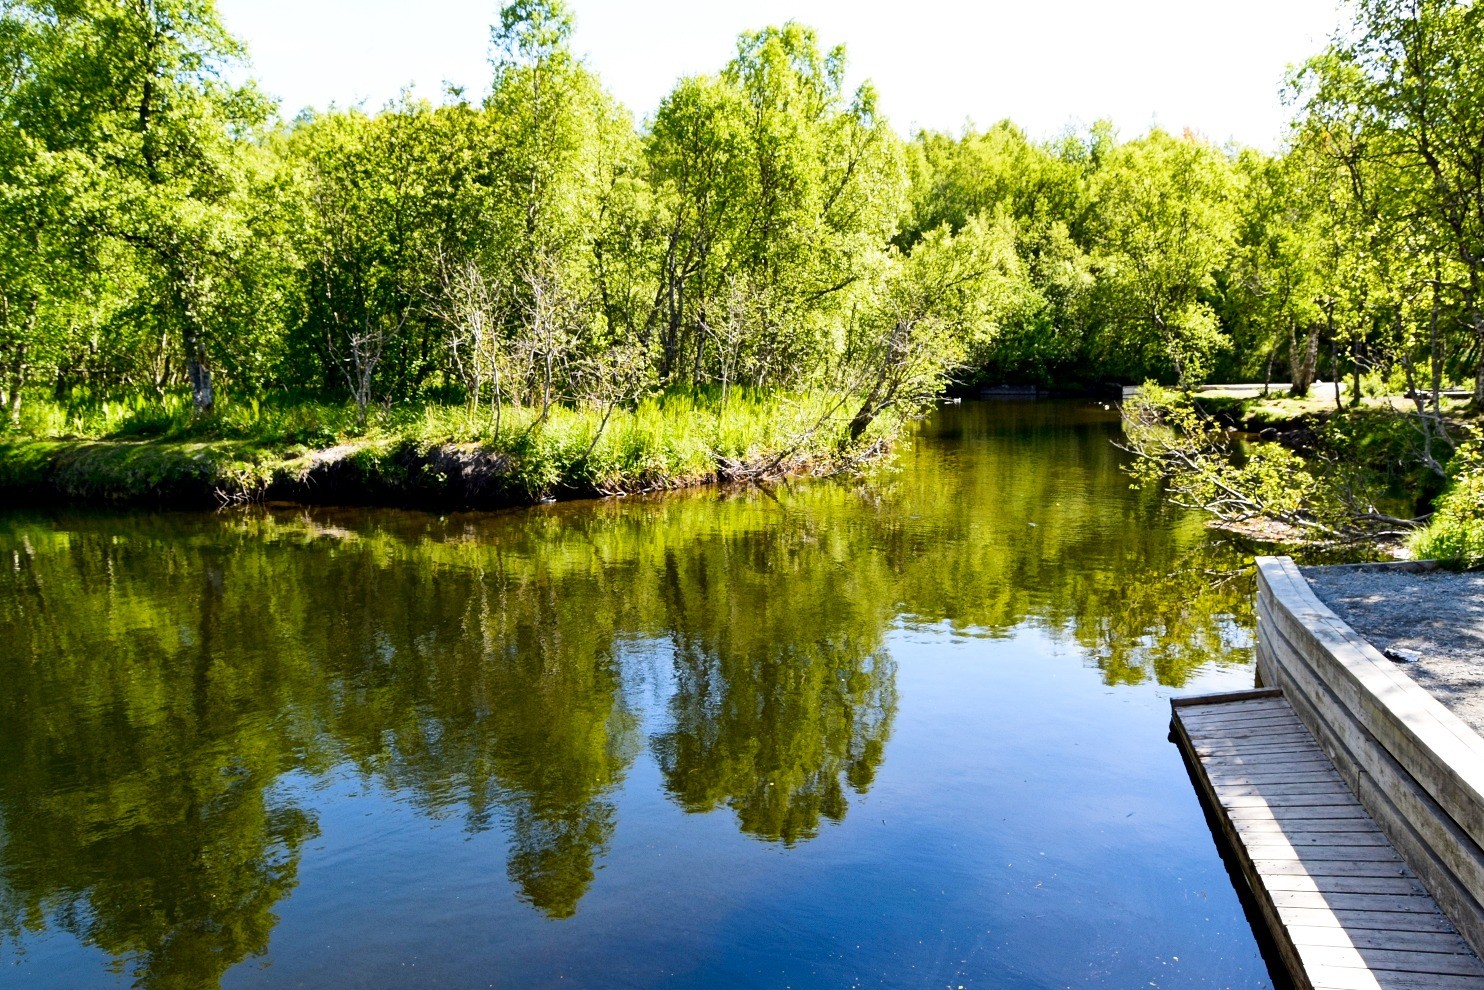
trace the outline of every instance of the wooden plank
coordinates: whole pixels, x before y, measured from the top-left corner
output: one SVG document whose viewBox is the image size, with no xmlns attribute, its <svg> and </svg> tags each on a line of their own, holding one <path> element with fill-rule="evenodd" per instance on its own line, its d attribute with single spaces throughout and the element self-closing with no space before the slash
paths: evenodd
<svg viewBox="0 0 1484 990">
<path fill-rule="evenodd" d="M 1249 753 L 1243 748 L 1229 754 L 1213 754 L 1208 762 L 1218 766 L 1249 766 L 1255 763 L 1265 767 L 1270 766 L 1300 764 L 1311 764 L 1322 761 L 1327 761 L 1327 756 L 1322 750 L 1316 747 L 1290 747 L 1284 752 L 1261 755 Z M 1215 740 L 1206 740 L 1207 745 Z"/>
<path fill-rule="evenodd" d="M 1264 755 L 1271 758 L 1288 759 L 1302 752 L 1298 747 L 1302 740 L 1295 736 L 1278 736 L 1270 734 L 1213 738 L 1193 738 L 1192 744 L 1202 756 L 1215 756 L 1230 755 L 1240 752 L 1257 756 Z"/>
<path fill-rule="evenodd" d="M 1266 770 L 1259 767 L 1228 768 L 1224 767 L 1206 767 L 1208 775 L 1215 786 L 1230 785 L 1250 785 L 1296 783 L 1343 783 L 1343 778 L 1330 766 L 1316 766 L 1310 768 Z"/>
<path fill-rule="evenodd" d="M 1241 755 L 1251 758 L 1269 758 L 1279 760 L 1291 757 L 1293 753 L 1292 745 L 1286 743 L 1277 745 L 1261 744 L 1243 745 L 1236 743 L 1207 742 L 1199 744 L 1192 743 L 1192 750 L 1204 760 Z"/>
<path fill-rule="evenodd" d="M 1315 990 L 1476 990 L 1479 984 L 1475 977 L 1438 974 L 1423 974 L 1342 967 L 1328 967 L 1311 974 L 1310 986 Z"/>
<path fill-rule="evenodd" d="M 1364 810 L 1352 802 L 1343 804 L 1277 807 L 1234 807 L 1230 809 L 1232 821 L 1237 828 L 1253 830 L 1277 830 L 1293 834 L 1311 832 L 1336 831 L 1367 832 L 1383 835 L 1372 820 L 1364 814 Z"/>
<path fill-rule="evenodd" d="M 1327 908 L 1331 910 L 1376 911 L 1411 913 L 1439 913 L 1435 903 L 1427 894 L 1420 895 L 1323 893 L 1310 891 L 1270 891 L 1273 903 L 1278 907 Z"/>
<path fill-rule="evenodd" d="M 1224 792 L 1245 788 L 1260 789 L 1272 787 L 1319 787 L 1346 786 L 1345 780 L 1332 770 L 1321 773 L 1315 772 L 1298 774 L 1292 773 L 1263 774 L 1259 773 L 1227 773 L 1213 772 L 1209 774 L 1214 787 Z"/>
<path fill-rule="evenodd" d="M 1195 743 L 1231 744 L 1239 741 L 1250 740 L 1271 745 L 1284 743 L 1295 749 L 1306 743 L 1312 744 L 1312 736 L 1308 729 L 1290 718 L 1271 726 L 1236 727 L 1205 735 L 1195 732 L 1191 737 Z"/>
<path fill-rule="evenodd" d="M 1278 724 L 1290 724 L 1292 717 L 1292 712 L 1287 706 L 1265 705 L 1261 707 L 1238 713 L 1225 713 L 1213 712 L 1196 715 L 1183 715 L 1193 737 L 1219 732 L 1229 728 L 1260 727 Z"/>
<path fill-rule="evenodd" d="M 1403 876 L 1410 877 L 1414 875 L 1403 863 L 1351 862 L 1337 860 L 1306 863 L 1285 859 L 1253 860 L 1254 868 L 1265 874 L 1276 874 L 1345 877 L 1386 877 Z"/>
<path fill-rule="evenodd" d="M 1261 719 L 1246 719 L 1239 721 L 1190 727 L 1191 738 L 1197 743 L 1218 742 L 1242 739 L 1266 739 L 1273 743 L 1280 740 L 1291 744 L 1296 752 L 1312 740 L 1306 727 L 1294 725 L 1291 714 L 1283 718 Z"/>
<path fill-rule="evenodd" d="M 1286 846 L 1297 851 L 1342 848 L 1349 851 L 1359 848 L 1391 848 L 1390 843 L 1377 831 L 1336 831 L 1332 830 L 1322 831 L 1288 832 L 1275 823 L 1267 827 L 1251 827 L 1241 830 L 1241 837 L 1249 848 L 1264 846 Z"/>
<path fill-rule="evenodd" d="M 1477 981 L 1471 977 L 1389 972 L 1348 968 L 1331 968 L 1314 975 L 1314 979 L 1310 985 L 1314 990 L 1471 990 L 1477 986 Z"/>
<path fill-rule="evenodd" d="M 1422 915 L 1411 913 L 1393 913 L 1374 911 L 1359 911 L 1287 907 L 1281 912 L 1285 927 L 1298 926 L 1331 926 L 1338 925 L 1349 931 L 1418 931 L 1453 932 L 1454 928 L 1443 915 Z"/>
<path fill-rule="evenodd" d="M 1340 803 L 1339 799 L 1349 794 L 1339 789 L 1326 787 L 1321 793 L 1292 793 L 1271 795 L 1255 794 L 1245 794 L 1222 795 L 1222 802 L 1225 806 L 1236 808 L 1248 807 L 1275 808 L 1310 806 L 1326 806 Z"/>
<path fill-rule="evenodd" d="M 1195 745 L 1242 746 L 1253 745 L 1286 750 L 1292 759 L 1311 758 L 1315 752 L 1319 752 L 1309 731 L 1304 726 L 1293 726 L 1284 730 L 1269 729 L 1263 732 L 1247 731 L 1230 733 L 1226 732 L 1202 734 L 1197 732 L 1190 735 Z"/>
<path fill-rule="evenodd" d="M 1252 754 L 1241 751 L 1228 755 L 1214 755 L 1205 762 L 1212 766 L 1255 766 L 1289 766 L 1293 764 L 1328 763 L 1328 759 L 1318 747 L 1311 750 L 1296 750 L 1287 754 L 1268 754 L 1259 758 Z"/>
<path fill-rule="evenodd" d="M 1282 692 L 1276 689 L 1265 688 L 1176 697 L 1171 699 L 1172 708 L 1200 707 L 1204 705 L 1238 703 L 1251 700 L 1260 700 L 1281 697 Z"/>
<path fill-rule="evenodd" d="M 1172 734 L 1192 768 L 1192 776 L 1220 826 L 1297 986 L 1330 990 L 1450 988 L 1484 990 L 1484 968 L 1356 798 L 1346 776 L 1327 759 L 1319 742 L 1285 701 L 1266 698 L 1260 716 L 1224 717 L 1216 704 L 1199 707 L 1173 706 Z M 1250 698 L 1232 704 L 1253 706 Z"/>
<path fill-rule="evenodd" d="M 1323 893 L 1363 893 L 1416 894 L 1426 893 L 1424 889 L 1415 879 L 1406 877 L 1329 877 L 1300 874 L 1296 875 L 1272 875 L 1264 877 L 1264 883 L 1269 890 L 1312 891 Z"/>
<path fill-rule="evenodd" d="M 1252 859 L 1267 862 L 1295 862 L 1307 866 L 1314 875 L 1332 875 L 1333 864 L 1339 863 L 1355 866 L 1363 864 L 1382 864 L 1400 868 L 1406 865 L 1389 845 L 1322 845 L 1294 844 L 1264 836 L 1254 837 L 1242 834 Z M 1401 873 L 1387 874 L 1382 875 L 1402 875 Z"/>
<path fill-rule="evenodd" d="M 1202 756 L 1221 756 L 1243 754 L 1290 762 L 1297 758 L 1312 758 L 1312 753 L 1301 748 L 1308 741 L 1297 736 L 1267 734 L 1214 737 L 1193 737 L 1192 744 Z"/>
<path fill-rule="evenodd" d="M 1344 781 L 1334 770 L 1325 772 L 1264 774 L 1260 773 L 1209 773 L 1214 787 L 1223 790 L 1235 788 L 1258 788 L 1282 786 L 1328 786 L 1335 785 L 1344 786 Z"/>
<path fill-rule="evenodd" d="M 1387 797 L 1384 805 L 1373 803 L 1368 808 L 1386 828 L 1393 841 L 1407 841 L 1398 829 L 1404 822 L 1416 835 L 1416 839 L 1429 855 L 1438 856 L 1464 887 L 1477 890 L 1484 882 L 1484 860 L 1477 849 L 1398 762 L 1390 752 L 1351 718 L 1348 710 L 1334 694 L 1325 678 L 1291 645 L 1279 636 L 1272 645 L 1277 654 L 1289 654 L 1281 666 L 1283 675 L 1292 679 L 1302 695 L 1299 704 L 1329 738 L 1329 748 L 1341 771 L 1360 792 L 1372 783 Z"/>
<path fill-rule="evenodd" d="M 1284 710 L 1285 703 L 1280 693 L 1265 696 L 1260 699 L 1206 705 L 1199 707 L 1186 707 L 1181 709 L 1182 717 L 1186 720 L 1230 719 L 1253 713 L 1263 713 Z"/>
<path fill-rule="evenodd" d="M 1317 783 L 1297 783 L 1221 784 L 1213 781 L 1213 786 L 1223 800 L 1241 797 L 1259 796 L 1271 799 L 1298 795 L 1351 797 L 1352 793 L 1342 780 L 1336 774 L 1333 780 Z"/>
<path fill-rule="evenodd" d="M 1362 808 L 1349 804 L 1342 805 L 1323 805 L 1291 807 L 1282 809 L 1282 821 L 1289 823 L 1307 820 L 1340 821 L 1349 818 L 1364 821 L 1370 821 Z M 1240 822 L 1277 821 L 1278 810 L 1270 807 L 1262 806 L 1234 807 L 1228 810 L 1233 821 Z"/>
<path fill-rule="evenodd" d="M 1468 976 L 1484 981 L 1484 965 L 1472 954 L 1455 954 L 1384 948 L 1357 948 L 1353 946 L 1328 946 L 1300 944 L 1298 952 L 1310 969 L 1329 968 L 1350 968 L 1441 975 Z"/>
<path fill-rule="evenodd" d="M 1451 815 L 1477 843 L 1484 843 L 1484 739 L 1382 655 L 1322 603 L 1288 558 L 1258 558 L 1259 582 L 1269 588 L 1270 620 L 1302 653 L 1324 656 L 1332 665 L 1330 682 L 1352 714 Z"/>
<path fill-rule="evenodd" d="M 1369 818 L 1358 816 L 1344 818 L 1326 818 L 1320 817 L 1305 819 L 1287 818 L 1281 821 L 1270 816 L 1253 817 L 1233 819 L 1234 826 L 1244 834 L 1250 831 L 1268 831 L 1279 828 L 1286 836 L 1301 837 L 1310 832 L 1331 833 L 1347 832 L 1362 835 L 1373 835 L 1383 842 L 1385 838 Z"/>
<path fill-rule="evenodd" d="M 1471 951 L 1461 937 L 1452 932 L 1392 932 L 1373 930 L 1348 931 L 1339 927 L 1317 926 L 1289 926 L 1288 933 L 1298 946 L 1353 947 L 1359 949 L 1405 949 L 1411 951 L 1463 955 L 1472 955 Z"/>
<path fill-rule="evenodd" d="M 1479 903 L 1479 892 L 1484 890 L 1484 852 L 1397 760 L 1395 756 L 1355 719 L 1332 686 L 1344 678 L 1324 675 L 1322 653 L 1309 654 L 1290 643 L 1271 615 L 1270 604 L 1259 598 L 1259 661 L 1266 664 L 1265 676 L 1292 689 L 1294 709 L 1314 728 L 1339 770 L 1400 853 L 1413 866 L 1466 939 L 1477 949 L 1484 944 L 1484 906 Z"/>
<path fill-rule="evenodd" d="M 1384 656 L 1317 598 L 1307 581 L 1288 560 L 1288 595 L 1276 602 L 1278 621 L 1290 620 L 1304 645 L 1315 645 L 1355 683 L 1367 687 L 1374 695 L 1387 697 L 1385 717 L 1377 724 L 1387 730 L 1400 723 L 1419 742 L 1441 747 L 1437 755 L 1444 755 L 1444 782 L 1466 785 L 1473 784 L 1477 795 L 1484 787 L 1484 768 L 1477 765 L 1484 756 L 1484 739 Z M 1380 710 L 1370 711 L 1356 710 L 1357 717 L 1380 714 Z M 1450 755 L 1445 750 L 1459 748 Z"/>
<path fill-rule="evenodd" d="M 1311 782 L 1321 782 L 1326 779 L 1343 780 L 1341 776 L 1331 765 L 1312 762 L 1305 764 L 1281 763 L 1275 766 L 1247 765 L 1232 766 L 1226 765 L 1206 765 L 1206 770 L 1213 780 L 1218 782 L 1226 780 L 1236 781 L 1249 780 L 1276 783 L 1282 782 L 1283 778 L 1293 778 L 1297 782 L 1309 782 L 1309 778 L 1316 778 Z"/>
<path fill-rule="evenodd" d="M 1245 726 L 1271 726 L 1278 723 L 1289 724 L 1293 721 L 1293 710 L 1286 705 L 1264 705 L 1260 708 L 1252 708 L 1247 711 L 1235 712 L 1212 711 L 1192 714 L 1200 709 L 1187 709 L 1180 715 L 1193 737 L 1228 729 L 1240 729 Z"/>
<path fill-rule="evenodd" d="M 1296 946 L 1284 933 L 1283 925 L 1270 894 L 1262 882 L 1262 874 L 1252 860 L 1243 853 L 1243 844 L 1232 822 L 1231 814 L 1219 801 L 1205 772 L 1198 749 L 1189 735 L 1182 718 L 1182 709 L 1172 706 L 1172 735 L 1188 765 L 1204 803 L 1213 813 L 1213 820 L 1218 822 L 1226 845 L 1233 850 L 1241 873 L 1272 933 L 1277 952 L 1300 990 L 1311 985 L 1303 976 L 1303 965 Z M 1273 809 L 1264 808 L 1262 813 L 1271 814 Z"/>
<path fill-rule="evenodd" d="M 1247 713 L 1278 711 L 1283 710 L 1285 703 L 1280 692 L 1267 694 L 1261 698 L 1181 708 L 1182 716 L 1186 721 L 1237 717 Z"/>
<path fill-rule="evenodd" d="M 1237 753 L 1227 756 L 1211 756 L 1203 760 L 1204 765 L 1213 771 L 1251 769 L 1255 768 L 1267 771 L 1301 772 L 1315 767 L 1332 768 L 1332 763 L 1321 752 L 1314 755 L 1306 754 L 1271 754 L 1266 758 L 1258 759 L 1249 754 Z"/>
<path fill-rule="evenodd" d="M 1249 853 L 1254 859 L 1267 860 L 1293 859 L 1301 862 L 1317 864 L 1321 862 L 1338 861 L 1355 863 L 1364 862 L 1382 862 L 1398 864 L 1403 862 L 1389 844 L 1373 845 L 1294 844 L 1284 841 L 1274 841 L 1272 836 L 1243 835 Z"/>
</svg>

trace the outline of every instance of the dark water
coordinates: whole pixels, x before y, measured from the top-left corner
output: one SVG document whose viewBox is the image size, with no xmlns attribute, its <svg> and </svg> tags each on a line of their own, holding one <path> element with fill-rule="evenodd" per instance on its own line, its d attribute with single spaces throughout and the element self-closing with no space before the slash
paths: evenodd
<svg viewBox="0 0 1484 990">
<path fill-rule="evenodd" d="M 1129 488 L 1111 443 L 1117 420 L 1093 405 L 1031 403 L 951 406 L 932 419 L 890 472 L 869 482 L 691 494 L 442 518 L 402 512 L 275 509 L 217 515 L 0 515 L 0 986 L 33 988 L 140 987 L 1263 987 L 1269 977 L 1167 730 L 1170 695 L 1251 685 L 1249 584 L 1211 578 L 1240 559 L 1190 519 Z"/>
</svg>

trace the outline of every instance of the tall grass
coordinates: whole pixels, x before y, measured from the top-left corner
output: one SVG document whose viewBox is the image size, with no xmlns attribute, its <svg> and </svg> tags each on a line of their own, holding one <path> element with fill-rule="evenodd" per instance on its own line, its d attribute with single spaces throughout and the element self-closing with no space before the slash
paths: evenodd
<svg viewBox="0 0 1484 990">
<path fill-rule="evenodd" d="M 181 440 L 231 440 L 278 444 L 304 444 L 333 443 L 357 428 L 353 406 L 289 400 L 221 400 L 212 416 L 197 416 L 188 395 L 168 394 L 162 398 L 143 396 L 68 405 L 55 402 L 32 401 L 23 406 L 19 432 L 35 439 L 124 440 L 164 439 Z"/>
<path fill-rule="evenodd" d="M 152 447 L 206 444 L 271 470 L 319 450 L 348 446 L 356 458 L 376 470 L 410 449 L 424 453 L 440 447 L 473 448 L 496 456 L 507 485 L 536 497 L 568 490 L 614 492 L 683 486 L 762 469 L 787 470 L 838 463 L 848 454 L 845 425 L 853 405 L 823 393 L 795 394 L 734 388 L 729 390 L 671 390 L 622 408 L 555 405 L 542 417 L 537 409 L 506 407 L 500 411 L 498 436 L 490 410 L 438 404 L 409 405 L 376 411 L 365 424 L 358 424 L 353 406 L 282 398 L 222 401 L 213 416 L 196 416 L 187 395 L 133 399 L 67 407 L 54 403 L 34 403 L 25 408 L 21 430 L 30 439 L 52 441 L 155 442 Z"/>
</svg>

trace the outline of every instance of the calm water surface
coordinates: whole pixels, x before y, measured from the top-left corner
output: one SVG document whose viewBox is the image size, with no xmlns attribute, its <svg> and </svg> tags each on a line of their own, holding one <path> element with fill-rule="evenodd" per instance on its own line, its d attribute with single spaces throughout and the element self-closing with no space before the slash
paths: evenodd
<svg viewBox="0 0 1484 990">
<path fill-rule="evenodd" d="M 836 988 L 1265 987 L 1270 979 L 1167 729 L 1171 695 L 1252 685 L 1250 584 L 1210 579 L 1241 559 L 1190 518 L 1130 489 L 1112 445 L 1117 419 L 1089 403 L 1009 403 L 944 408 L 879 479 L 600 502 L 445 518 L 391 511 L 273 509 L 215 515 L 0 515 L 0 987 L 683 987 Z"/>
</svg>

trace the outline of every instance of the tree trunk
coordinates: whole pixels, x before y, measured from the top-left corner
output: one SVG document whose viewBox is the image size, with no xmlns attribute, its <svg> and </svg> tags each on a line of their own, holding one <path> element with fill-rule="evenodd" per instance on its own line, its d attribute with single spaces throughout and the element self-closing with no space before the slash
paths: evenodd
<svg viewBox="0 0 1484 990">
<path fill-rule="evenodd" d="M 1475 410 L 1484 410 L 1484 360 L 1481 360 L 1476 367 L 1474 388 L 1473 403 Z M 1484 333 L 1480 333 L 1479 338 L 1479 346 L 1484 349 Z"/>
<path fill-rule="evenodd" d="M 1443 365 L 1444 356 L 1439 332 L 1440 288 L 1440 277 L 1435 276 L 1432 286 L 1432 301 L 1429 328 L 1429 343 L 1431 406 L 1435 418 L 1441 422 L 1441 400 Z M 1476 382 L 1476 394 L 1478 386 Z"/>
<path fill-rule="evenodd" d="M 1343 412 L 1342 390 L 1342 381 L 1343 375 L 1338 366 L 1338 347 L 1336 339 L 1331 335 L 1331 349 L 1330 358 L 1336 408 L 1338 412 Z"/>
<path fill-rule="evenodd" d="M 27 349 L 24 341 L 17 345 L 9 370 L 9 379 L 7 383 L 9 420 L 13 427 L 19 427 L 22 405 L 22 395 L 26 381 L 28 366 L 25 361 Z"/>
<path fill-rule="evenodd" d="M 31 338 L 36 324 L 39 301 L 32 297 L 27 307 L 26 316 L 20 337 L 17 343 L 10 366 L 7 387 L 8 410 L 10 425 L 19 427 L 23 398 L 23 393 L 29 369 L 27 362 L 28 342 Z"/>
<path fill-rule="evenodd" d="M 198 415 L 211 415 L 214 411 L 214 394 L 210 368 L 206 365 L 204 345 L 195 329 L 191 328 L 184 335 L 187 363 L 187 374 L 191 385 L 194 408 Z"/>
<path fill-rule="evenodd" d="M 1313 382 L 1318 359 L 1319 337 L 1318 327 L 1312 326 L 1308 329 L 1304 338 L 1300 339 L 1296 325 L 1290 327 L 1290 342 L 1289 357 L 1291 380 L 1290 395 L 1299 398 L 1306 397 Z"/>
<path fill-rule="evenodd" d="M 1484 410 L 1484 313 L 1476 311 L 1472 315 L 1472 320 L 1476 346 L 1479 356 L 1476 361 L 1473 405 L 1475 410 Z"/>
<path fill-rule="evenodd" d="M 848 435 L 852 442 L 858 441 L 880 412 L 877 396 L 878 390 L 874 388 L 872 392 L 863 402 L 853 417 L 848 428 Z"/>
</svg>

